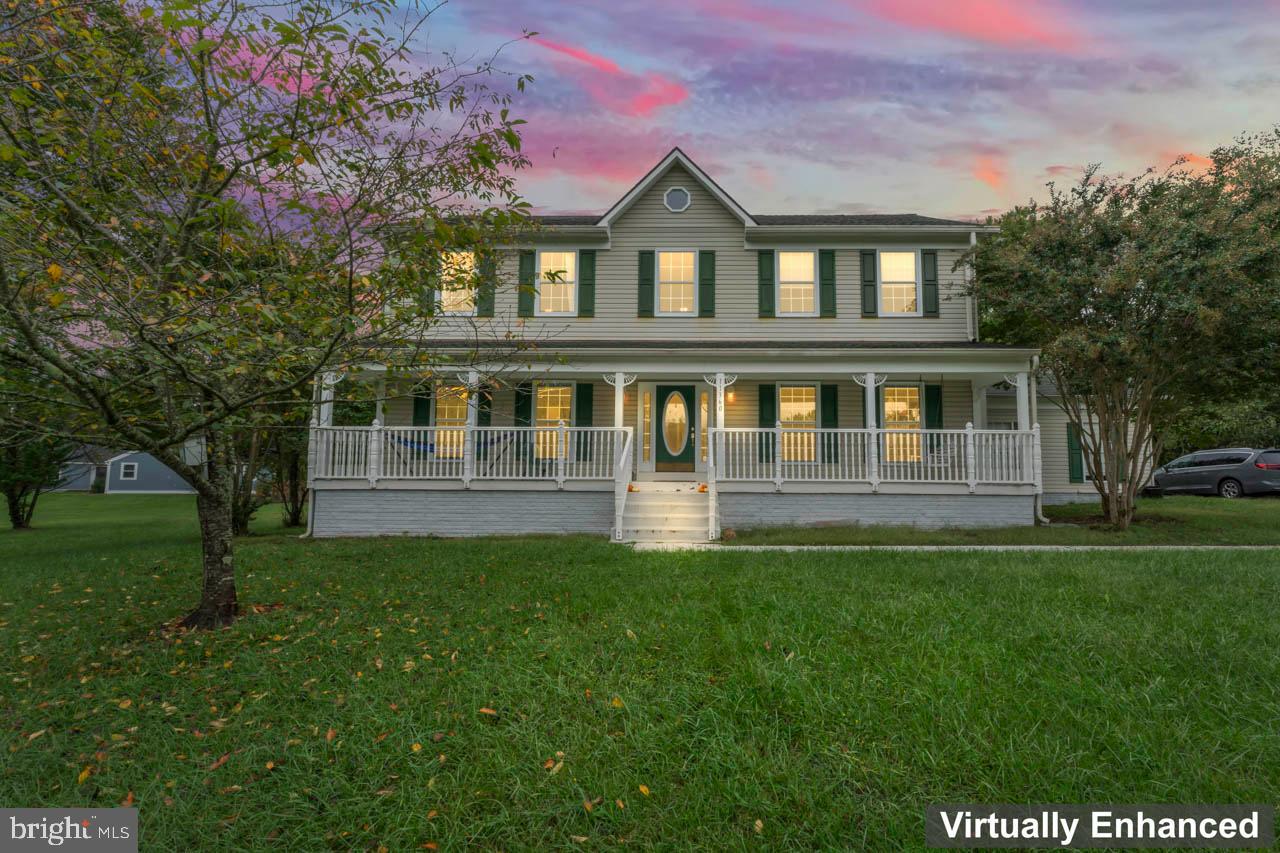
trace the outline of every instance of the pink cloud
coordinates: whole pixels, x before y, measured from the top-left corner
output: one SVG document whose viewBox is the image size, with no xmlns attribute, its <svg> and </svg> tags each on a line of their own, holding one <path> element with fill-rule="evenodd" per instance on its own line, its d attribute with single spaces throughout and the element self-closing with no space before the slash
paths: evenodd
<svg viewBox="0 0 1280 853">
<path fill-rule="evenodd" d="M 887 0 L 863 0 L 864 8 L 881 18 L 903 26 L 1011 48 L 1044 48 L 1063 53 L 1076 53 L 1084 47 L 1085 38 L 1060 12 L 1039 0 Z"/>
<path fill-rule="evenodd" d="M 611 60 L 581 47 L 536 37 L 532 41 L 547 50 L 573 61 L 560 64 L 560 70 L 574 79 L 598 104 L 620 115 L 636 117 L 647 117 L 663 107 L 679 104 L 688 99 L 689 91 L 682 83 L 654 72 L 635 74 L 625 70 Z"/>
<path fill-rule="evenodd" d="M 1008 178 L 1006 161 L 1002 155 L 987 153 L 981 153 L 976 156 L 971 168 L 972 175 L 998 192 L 1002 192 L 1006 189 Z"/>
<path fill-rule="evenodd" d="M 1044 173 L 1052 177 L 1073 177 L 1082 174 L 1084 170 L 1082 166 L 1059 164 L 1053 164 L 1045 167 Z"/>
</svg>

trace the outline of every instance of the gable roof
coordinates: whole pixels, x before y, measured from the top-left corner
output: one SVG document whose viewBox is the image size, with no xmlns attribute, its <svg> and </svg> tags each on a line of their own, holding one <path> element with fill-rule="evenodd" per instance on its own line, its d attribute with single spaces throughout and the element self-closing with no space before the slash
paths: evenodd
<svg viewBox="0 0 1280 853">
<path fill-rule="evenodd" d="M 882 214 L 787 214 L 751 215 L 679 148 L 674 147 L 612 206 L 602 214 L 535 215 L 530 218 L 538 224 L 551 227 L 607 228 L 639 199 L 674 165 L 682 166 L 688 173 L 746 226 L 784 227 L 790 226 L 870 228 L 961 228 L 982 231 L 994 230 L 993 227 L 970 221 L 923 216 L 912 213 Z"/>
<path fill-rule="evenodd" d="M 700 184 L 745 225 L 756 224 L 751 215 L 676 146 L 668 154 L 632 187 L 625 195 L 600 217 L 596 224 L 607 227 L 624 212 L 628 209 L 672 166 L 677 164 L 683 167 Z"/>
</svg>

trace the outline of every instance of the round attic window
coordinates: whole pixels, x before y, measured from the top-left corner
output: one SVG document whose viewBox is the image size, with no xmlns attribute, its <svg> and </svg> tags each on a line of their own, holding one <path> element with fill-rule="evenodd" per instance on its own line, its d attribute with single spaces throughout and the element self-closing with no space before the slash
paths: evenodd
<svg viewBox="0 0 1280 853">
<path fill-rule="evenodd" d="M 691 203 L 691 196 L 687 189 L 680 187 L 671 187 L 664 193 L 664 203 L 668 210 L 675 212 L 682 212 L 688 209 Z"/>
</svg>

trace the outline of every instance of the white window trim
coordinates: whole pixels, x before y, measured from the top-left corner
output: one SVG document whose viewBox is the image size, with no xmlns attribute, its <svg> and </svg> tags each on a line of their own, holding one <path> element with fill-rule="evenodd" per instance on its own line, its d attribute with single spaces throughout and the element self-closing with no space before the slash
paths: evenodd
<svg viewBox="0 0 1280 853">
<path fill-rule="evenodd" d="M 533 385 L 533 393 L 531 419 L 531 426 L 538 429 L 537 400 L 538 389 L 545 387 L 566 387 L 570 388 L 569 409 L 569 416 L 565 423 L 569 427 L 574 426 L 574 420 L 576 413 L 577 380 L 562 380 L 547 379 L 535 381 Z"/>
<path fill-rule="evenodd" d="M 923 317 L 922 268 L 922 250 L 918 248 L 914 249 L 904 248 L 876 248 L 876 258 L 877 288 L 876 294 L 877 302 L 877 317 L 884 317 L 917 318 Z M 913 312 L 892 312 L 883 310 L 883 302 L 884 287 L 882 255 L 886 253 L 898 253 L 915 252 L 915 279 L 916 301 L 917 310 Z M 891 282 L 896 284 L 900 282 Z"/>
<path fill-rule="evenodd" d="M 818 249 L 805 246 L 790 246 L 786 247 L 775 247 L 774 254 L 774 290 L 775 318 L 809 318 L 818 317 L 820 313 L 820 277 Z M 781 257 L 782 253 L 810 253 L 813 257 L 813 310 L 808 312 L 789 312 L 781 310 L 781 289 L 783 284 L 781 280 Z"/>
<path fill-rule="evenodd" d="M 692 248 L 655 248 L 654 265 L 654 313 L 655 317 L 695 318 L 699 316 L 699 277 L 700 267 L 699 250 Z M 691 310 L 687 312 L 661 310 L 661 257 L 662 253 L 692 253 L 694 262 L 692 283 L 693 291 L 693 304 Z"/>
<path fill-rule="evenodd" d="M 665 208 L 670 212 L 679 214 L 686 212 L 691 208 L 693 199 L 692 194 L 686 186 L 679 185 L 669 187 L 663 191 L 663 203 Z M 671 207 L 667 197 L 674 190 L 680 190 L 685 193 L 689 203 L 684 208 L 678 209 Z"/>
<path fill-rule="evenodd" d="M 580 259 L 581 249 L 566 247 L 541 247 L 535 249 L 535 274 L 534 315 L 540 317 L 577 317 L 579 308 L 579 284 L 581 268 Z M 557 252 L 575 254 L 575 274 L 573 282 L 573 307 L 572 311 L 552 312 L 542 310 L 542 287 L 543 283 L 541 257 L 544 252 L 550 253 Z"/>
<path fill-rule="evenodd" d="M 470 310 L 464 311 L 450 311 L 444 309 L 444 296 L 445 290 L 442 286 L 439 290 L 439 299 L 440 307 L 439 316 L 452 317 L 475 317 L 478 308 L 479 292 L 478 288 L 472 288 L 472 306 Z M 458 252 L 466 252 L 472 255 L 474 268 L 478 271 L 479 260 L 474 250 L 460 249 L 447 250 L 447 251 Z"/>
<path fill-rule="evenodd" d="M 884 390 L 891 388 L 914 388 L 918 390 L 920 410 L 920 425 L 917 429 L 922 431 L 926 429 L 925 422 L 926 415 L 925 408 L 925 387 L 927 383 L 906 381 L 886 381 L 879 389 L 877 404 L 878 412 L 877 427 L 882 430 L 886 429 L 885 424 L 885 407 Z"/>
<path fill-rule="evenodd" d="M 139 463 L 135 462 L 121 462 L 120 477 L 121 481 L 136 481 L 138 472 Z"/>
<path fill-rule="evenodd" d="M 774 387 L 774 393 L 776 404 L 778 422 L 783 424 L 782 430 L 795 430 L 795 427 L 789 427 L 781 419 L 781 391 L 782 387 L 796 388 L 805 387 L 813 389 L 814 399 L 814 430 L 815 437 L 823 427 L 821 420 L 821 383 L 813 382 L 779 381 Z M 814 459 L 805 459 L 783 460 L 784 464 L 791 466 L 799 466 L 803 465 L 817 467 L 820 463 L 821 454 L 818 448 L 818 439 L 814 438 Z"/>
</svg>

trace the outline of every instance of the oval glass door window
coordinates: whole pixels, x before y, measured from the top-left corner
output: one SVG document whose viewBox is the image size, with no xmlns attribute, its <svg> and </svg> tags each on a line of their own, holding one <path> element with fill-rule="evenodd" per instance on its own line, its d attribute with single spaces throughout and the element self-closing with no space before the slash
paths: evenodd
<svg viewBox="0 0 1280 853">
<path fill-rule="evenodd" d="M 663 409 L 663 436 L 666 447 L 670 455 L 677 456 L 684 450 L 688 440 L 688 413 L 686 404 L 682 395 L 677 392 L 669 393 Z"/>
</svg>

